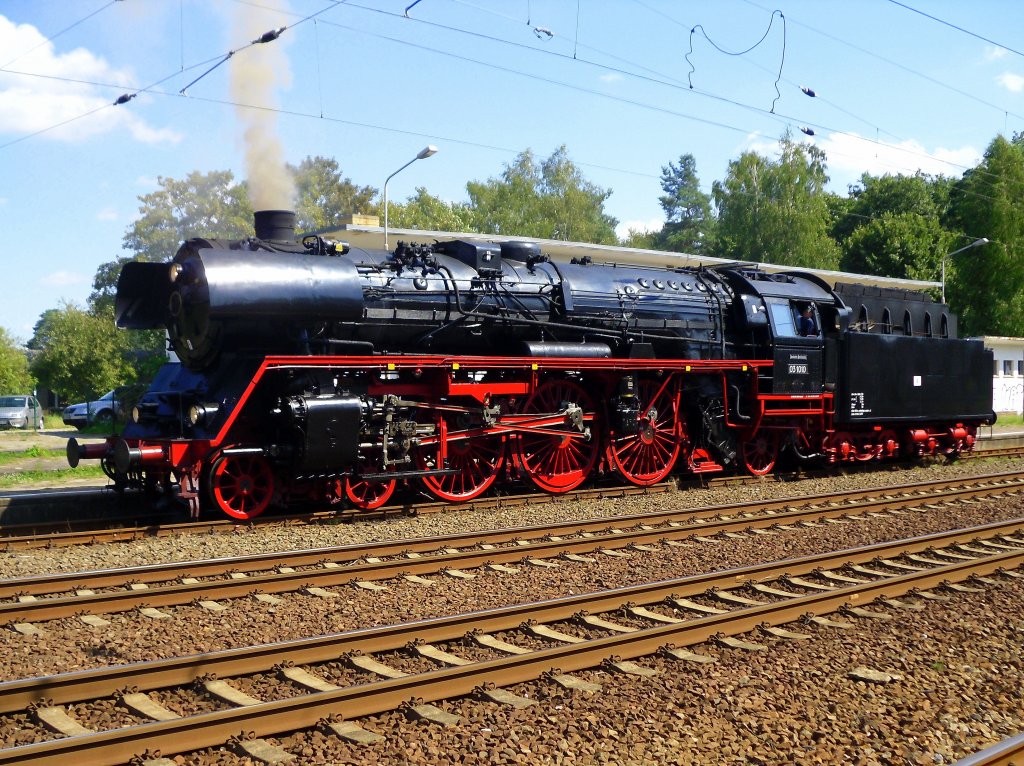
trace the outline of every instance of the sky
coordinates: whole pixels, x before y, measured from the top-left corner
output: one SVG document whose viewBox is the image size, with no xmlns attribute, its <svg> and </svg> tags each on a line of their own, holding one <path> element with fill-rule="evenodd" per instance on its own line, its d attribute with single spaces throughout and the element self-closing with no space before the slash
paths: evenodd
<svg viewBox="0 0 1024 766">
<path fill-rule="evenodd" d="M 783 0 L 776 5 L 754 0 L 51 0 L 3 0 L 0 13 L 0 262 L 7 286 L 0 301 L 0 327 L 25 342 L 42 312 L 68 304 L 85 305 L 97 267 L 124 254 L 123 237 L 139 214 L 140 197 L 159 190 L 159 179 L 183 179 L 193 171 L 229 170 L 254 184 L 261 170 L 317 156 L 334 158 L 352 182 L 382 189 L 385 179 L 430 143 L 439 152 L 402 170 L 388 185 L 389 200 L 404 200 L 420 186 L 449 201 L 466 201 L 466 182 L 497 177 L 526 148 L 542 160 L 563 144 L 588 181 L 612 192 L 604 209 L 619 221 L 619 231 L 660 228 L 661 168 L 692 153 L 704 191 L 746 150 L 772 157 L 785 131 L 826 151 L 831 190 L 844 194 L 862 175 L 924 172 L 958 177 L 979 162 L 993 138 L 1024 130 L 1024 17 L 1017 0 Z M 283 25 L 279 38 L 259 45 L 251 41 Z M 270 205 L 289 194 L 268 184 Z"/>
</svg>

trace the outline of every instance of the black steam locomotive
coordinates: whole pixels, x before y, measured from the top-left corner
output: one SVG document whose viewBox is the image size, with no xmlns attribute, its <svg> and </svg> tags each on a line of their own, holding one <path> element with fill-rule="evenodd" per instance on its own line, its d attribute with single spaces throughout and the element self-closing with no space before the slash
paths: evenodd
<svg viewBox="0 0 1024 766">
<path fill-rule="evenodd" d="M 756 475 L 771 472 L 783 448 L 797 460 L 862 461 L 971 450 L 978 425 L 992 421 L 991 355 L 978 340 L 957 339 L 955 316 L 922 293 L 824 281 L 807 272 L 768 273 L 740 263 L 712 268 L 652 268 L 579 259 L 555 264 L 535 244 L 462 241 L 400 246 L 393 252 L 358 250 L 311 235 L 295 242 L 293 213 L 267 210 L 256 215 L 256 236 L 242 241 L 188 240 L 169 264 L 128 263 L 119 280 L 115 315 L 119 328 L 165 328 L 177 360 L 165 365 L 135 409 L 122 437 L 89 447 L 69 442 L 69 463 L 98 458 L 117 486 L 136 486 L 182 498 L 196 515 L 207 506 L 246 520 L 273 504 L 344 503 L 368 510 L 386 504 L 398 486 L 417 487 L 447 502 L 469 501 L 499 482 L 523 481 L 551 493 L 565 492 L 596 476 L 611 474 L 642 487 L 664 480 L 671 472 L 706 473 L 741 467 Z"/>
</svg>

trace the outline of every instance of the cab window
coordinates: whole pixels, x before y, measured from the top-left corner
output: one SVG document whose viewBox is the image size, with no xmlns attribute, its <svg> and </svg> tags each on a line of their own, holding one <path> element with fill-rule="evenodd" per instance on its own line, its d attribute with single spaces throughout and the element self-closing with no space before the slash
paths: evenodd
<svg viewBox="0 0 1024 766">
<path fill-rule="evenodd" d="M 788 302 L 781 303 L 771 302 L 769 307 L 776 336 L 782 336 L 791 337 L 797 335 L 797 331 L 793 311 Z"/>
</svg>

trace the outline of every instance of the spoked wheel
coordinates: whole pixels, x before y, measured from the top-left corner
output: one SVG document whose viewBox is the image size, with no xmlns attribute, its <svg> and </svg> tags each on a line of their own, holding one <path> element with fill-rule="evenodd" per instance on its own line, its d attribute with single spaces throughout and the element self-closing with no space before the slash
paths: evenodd
<svg viewBox="0 0 1024 766">
<path fill-rule="evenodd" d="M 421 469 L 428 470 L 445 468 L 454 469 L 457 473 L 423 477 L 422 481 L 429 492 L 441 500 L 449 502 L 464 502 L 482 495 L 496 480 L 505 461 L 505 441 L 503 436 L 483 436 L 472 438 L 451 438 L 453 419 L 438 417 L 438 442 L 422 446 L 416 453 L 417 466 Z M 444 458 L 446 452 L 447 466 Z"/>
<path fill-rule="evenodd" d="M 760 429 L 750 438 L 743 442 L 743 453 L 744 465 L 749 473 L 756 476 L 766 475 L 774 469 L 779 453 L 779 431 Z"/>
<path fill-rule="evenodd" d="M 397 480 L 365 480 L 355 476 L 347 476 L 344 481 L 344 493 L 349 502 L 358 510 L 373 510 L 385 505 L 392 496 L 397 486 Z M 359 466 L 359 472 L 368 474 L 380 472 L 374 463 L 361 462 Z"/>
<path fill-rule="evenodd" d="M 251 519 L 263 513 L 271 502 L 275 488 L 275 479 L 269 463 L 263 455 L 241 454 L 237 455 L 227 454 L 220 457 L 213 463 L 209 477 L 209 490 L 211 498 L 218 508 L 230 517 L 245 520 Z"/>
<path fill-rule="evenodd" d="M 576 488 L 586 480 L 598 458 L 600 440 L 595 432 L 594 406 L 590 395 L 578 384 L 570 380 L 552 380 L 541 384 L 523 406 L 522 413 L 534 415 L 560 413 L 568 402 L 582 409 L 583 421 L 589 420 L 591 432 L 589 439 L 581 432 L 574 428 L 559 434 L 530 433 L 526 432 L 520 434 L 514 447 L 515 462 L 522 472 L 541 490 L 552 493 L 563 493 Z M 559 423 L 558 431 L 566 427 Z"/>
<path fill-rule="evenodd" d="M 621 435 L 611 433 L 607 450 L 608 461 L 624 479 L 638 486 L 650 486 L 664 479 L 673 468 L 681 449 L 677 401 L 675 387 L 671 385 L 662 386 L 658 381 L 642 380 L 637 383 L 636 397 L 640 407 L 635 432 Z"/>
</svg>

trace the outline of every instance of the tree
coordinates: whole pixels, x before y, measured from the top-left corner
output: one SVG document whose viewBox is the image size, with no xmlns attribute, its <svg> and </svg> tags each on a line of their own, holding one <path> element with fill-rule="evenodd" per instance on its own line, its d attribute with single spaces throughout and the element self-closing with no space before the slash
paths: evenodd
<svg viewBox="0 0 1024 766">
<path fill-rule="evenodd" d="M 824 188 L 828 180 L 824 152 L 817 147 L 796 143 L 788 131 L 780 141 L 780 157 L 775 161 L 747 151 L 730 164 L 726 180 L 714 184 L 713 193 L 718 213 L 718 228 L 714 253 L 723 257 L 813 268 L 835 269 L 839 262 L 839 249 L 828 234 L 830 202 Z"/>
<path fill-rule="evenodd" d="M 571 241 L 616 244 L 615 226 L 618 221 L 604 212 L 604 203 L 612 193 L 589 182 L 570 159 L 563 144 L 538 166 L 530 149 L 520 153 L 499 178 L 491 178 L 484 182 L 473 181 L 467 184 L 474 230 L 482 233 L 526 236 Z"/>
<path fill-rule="evenodd" d="M 949 181 L 918 173 L 913 175 L 862 176 L 859 184 L 851 187 L 848 203 L 837 216 L 831 232 L 843 251 L 841 267 L 847 271 L 901 278 L 938 280 L 940 273 L 942 257 L 956 240 L 956 234 L 944 228 L 941 221 L 948 205 Z"/>
<path fill-rule="evenodd" d="M 980 164 L 964 174 L 951 193 L 950 220 L 966 234 L 967 239 L 960 239 L 957 243 L 960 247 L 977 237 L 987 237 L 991 243 L 947 260 L 947 299 L 959 312 L 964 332 L 1010 336 L 1024 335 L 1024 140 L 1018 134 L 1011 142 L 1000 135 L 990 143 Z"/>
<path fill-rule="evenodd" d="M 654 246 L 658 249 L 697 254 L 705 251 L 710 240 L 714 222 L 712 214 L 710 196 L 700 190 L 699 181 L 696 171 L 696 162 L 692 154 L 680 155 L 678 164 L 670 162 L 668 166 L 662 167 L 661 186 L 665 194 L 658 199 L 666 216 L 665 226 L 653 236 Z"/>
<path fill-rule="evenodd" d="M 124 264 L 132 259 L 157 262 L 169 260 L 183 241 L 193 237 L 241 238 L 252 234 L 252 210 L 245 185 L 235 182 L 231 171 L 214 171 L 206 174 L 194 171 L 183 180 L 158 177 L 159 190 L 139 197 L 141 204 L 138 217 L 128 229 L 123 239 L 124 248 L 133 254 L 100 265 L 94 278 L 93 291 L 89 299 L 90 305 L 112 306 L 118 277 Z"/>
<path fill-rule="evenodd" d="M 28 359 L 23 349 L 19 348 L 14 338 L 4 329 L 0 327 L 0 394 L 29 394 L 33 392 L 34 386 L 34 380 L 29 371 Z"/>
<path fill-rule="evenodd" d="M 47 311 L 37 328 L 36 342 L 41 347 L 30 368 L 42 384 L 67 398 L 76 400 L 93 398 L 117 386 L 135 381 L 139 378 L 132 362 L 134 342 L 130 335 L 115 329 L 112 312 L 107 309 L 96 315 L 73 305 L 65 305 L 62 309 Z"/>
<path fill-rule="evenodd" d="M 408 198 L 405 203 L 389 203 L 389 226 L 400 228 L 459 232 L 472 230 L 473 224 L 472 212 L 465 203 L 450 203 L 430 194 L 422 187 L 417 187 L 415 195 Z"/>
<path fill-rule="evenodd" d="M 297 194 L 296 209 L 298 231 L 305 232 L 338 227 L 343 223 L 342 218 L 350 214 L 376 212 L 374 198 L 377 194 L 377 189 L 371 186 L 357 186 L 344 176 L 336 159 L 317 156 L 305 158 L 297 167 L 288 165 L 294 176 Z"/>
</svg>

